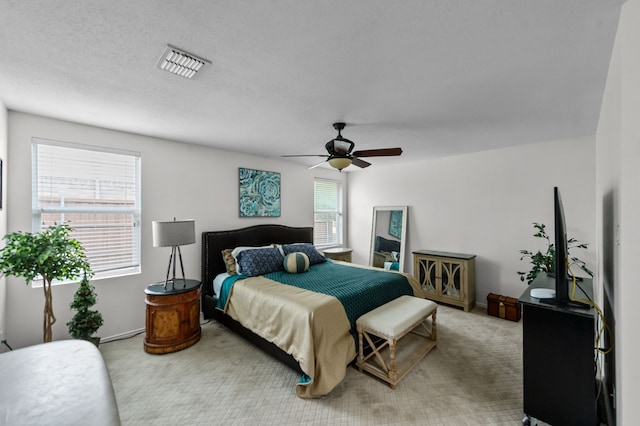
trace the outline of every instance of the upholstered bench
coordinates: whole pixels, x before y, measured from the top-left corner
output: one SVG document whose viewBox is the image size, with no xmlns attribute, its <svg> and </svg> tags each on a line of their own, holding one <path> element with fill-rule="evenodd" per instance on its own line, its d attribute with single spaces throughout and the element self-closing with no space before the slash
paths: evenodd
<svg viewBox="0 0 640 426">
<path fill-rule="evenodd" d="M 100 352 L 93 344 L 83 340 L 63 340 L 31 346 L 0 354 L 0 425 L 58 425 L 81 426 L 92 425 L 117 426 L 121 424 L 115 396 L 107 368 Z"/>
<path fill-rule="evenodd" d="M 432 301 L 411 296 L 401 296 L 361 316 L 356 322 L 359 344 L 359 350 L 356 364 L 360 371 L 366 371 L 389 383 L 391 388 L 395 389 L 396 384 L 428 353 L 437 346 L 436 317 L 437 305 Z M 370 348 L 370 352 L 365 355 L 364 339 Z"/>
</svg>

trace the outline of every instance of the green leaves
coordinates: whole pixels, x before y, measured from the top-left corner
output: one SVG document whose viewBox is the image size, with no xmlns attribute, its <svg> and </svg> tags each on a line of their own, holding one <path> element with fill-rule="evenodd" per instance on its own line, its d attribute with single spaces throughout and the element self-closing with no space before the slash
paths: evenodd
<svg viewBox="0 0 640 426">
<path fill-rule="evenodd" d="M 41 276 L 47 281 L 56 280 L 75 279 L 86 271 L 90 271 L 90 266 L 81 243 L 70 237 L 71 227 L 65 224 L 52 226 L 38 233 L 24 233 L 20 231 L 5 235 L 6 246 L 0 252 L 0 271 L 6 275 L 26 278 L 27 284 Z"/>
<path fill-rule="evenodd" d="M 43 287 L 45 298 L 43 329 L 43 342 L 49 342 L 52 338 L 52 326 L 56 321 L 53 310 L 51 284 L 52 280 L 72 280 L 83 274 L 91 274 L 91 268 L 81 244 L 70 236 L 71 228 L 65 224 L 52 226 L 38 233 L 23 233 L 19 231 L 5 235 L 6 246 L 0 251 L 0 272 L 6 275 L 26 278 L 27 284 L 40 277 L 44 280 Z"/>
<path fill-rule="evenodd" d="M 103 324 L 103 318 L 100 312 L 89 308 L 96 304 L 97 299 L 94 286 L 91 284 L 86 274 L 81 281 L 79 286 L 69 307 L 78 311 L 67 324 L 70 334 L 75 338 L 88 340 Z"/>
<path fill-rule="evenodd" d="M 538 251 L 534 252 L 527 250 L 520 250 L 521 256 L 520 261 L 528 259 L 532 268 L 528 271 L 517 271 L 521 281 L 525 281 L 529 284 L 537 277 L 539 273 L 547 273 L 555 271 L 555 248 L 546 232 L 546 225 L 534 222 L 533 226 L 536 231 L 532 236 L 544 239 L 547 247 L 545 252 Z M 569 252 L 572 249 L 587 249 L 589 244 L 579 243 L 574 237 L 567 240 L 567 248 Z M 590 276 L 593 276 L 592 271 L 586 267 L 585 262 L 576 257 L 570 257 L 571 265 L 576 265 Z"/>
</svg>

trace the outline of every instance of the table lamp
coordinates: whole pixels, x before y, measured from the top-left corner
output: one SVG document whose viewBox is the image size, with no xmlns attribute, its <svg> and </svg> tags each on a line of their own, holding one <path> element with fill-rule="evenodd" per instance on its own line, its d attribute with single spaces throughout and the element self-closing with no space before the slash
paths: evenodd
<svg viewBox="0 0 640 426">
<path fill-rule="evenodd" d="M 181 253 L 180 246 L 187 245 L 195 243 L 195 220 L 185 220 L 177 221 L 174 217 L 173 221 L 152 221 L 153 247 L 171 247 L 171 253 L 164 285 L 165 289 L 168 282 L 174 283 L 176 276 L 176 252 L 180 262 L 180 267 L 182 274 L 182 280 L 186 283 Z M 169 280 L 169 273 L 173 267 L 173 272 L 171 280 Z"/>
</svg>

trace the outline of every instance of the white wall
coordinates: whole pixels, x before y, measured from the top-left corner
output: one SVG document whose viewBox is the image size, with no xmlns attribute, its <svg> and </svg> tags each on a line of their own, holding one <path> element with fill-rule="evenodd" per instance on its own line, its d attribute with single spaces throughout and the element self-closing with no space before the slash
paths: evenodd
<svg viewBox="0 0 640 426">
<path fill-rule="evenodd" d="M 640 54 L 637 47 L 640 36 L 640 0 L 630 0 L 623 5 L 608 76 L 597 136 L 597 183 L 598 238 L 603 251 L 599 262 L 601 273 L 600 287 L 604 289 L 605 298 L 613 307 L 606 319 L 615 331 L 615 342 L 613 360 L 615 364 L 616 418 L 618 425 L 636 424 L 640 414 L 640 364 L 636 361 L 640 347 L 637 325 L 640 321 L 640 313 L 637 306 L 640 295 L 636 265 L 640 254 L 640 248 L 637 243 L 640 239 L 640 193 L 638 189 L 640 154 Z"/>
<path fill-rule="evenodd" d="M 195 219 L 197 240 L 196 244 L 183 247 L 182 252 L 187 277 L 200 279 L 200 235 L 202 231 L 231 229 L 265 223 L 276 223 L 294 226 L 313 226 L 313 176 L 346 180 L 345 176 L 334 171 L 317 168 L 310 171 L 305 167 L 288 162 L 263 158 L 66 122 L 10 111 L 8 118 L 9 145 L 8 204 L 8 231 L 31 231 L 31 138 L 36 137 L 137 151 L 142 154 L 142 273 L 138 275 L 95 281 L 99 301 L 96 308 L 102 312 L 105 323 L 98 333 L 104 339 L 144 328 L 145 320 L 144 290 L 147 285 L 164 279 L 169 255 L 168 249 L 152 248 L 151 225 L 152 220 L 169 220 L 173 217 Z M 7 286 L 7 309 L 6 336 L 14 348 L 39 343 L 42 339 L 42 309 L 44 301 L 41 289 L 28 287 L 23 280 L 10 277 Z M 238 218 L 238 167 L 244 167 L 281 172 L 281 186 L 282 214 L 280 218 Z M 66 323 L 73 316 L 68 306 L 75 290 L 75 285 L 60 285 L 53 289 L 54 311 L 58 320 L 53 329 L 53 340 L 68 338 Z"/>
<path fill-rule="evenodd" d="M 6 191 L 7 161 L 7 126 L 8 116 L 7 109 L 0 100 L 0 157 L 3 161 L 3 166 L 2 175 L 0 179 L 1 184 L 2 202 L 2 209 L 0 209 L 0 237 L 6 234 L 7 225 L 6 202 L 7 198 Z M 6 279 L 3 274 L 0 278 L 0 340 L 5 340 L 5 322 L 6 300 Z M 0 345 L 0 353 L 6 348 Z"/>
<path fill-rule="evenodd" d="M 524 291 L 527 283 L 521 283 L 515 272 L 528 270 L 528 264 L 520 260 L 519 249 L 541 249 L 532 236 L 533 232 L 532 222 L 542 222 L 548 226 L 549 232 L 553 235 L 553 187 L 558 185 L 562 194 L 569 235 L 590 244 L 590 250 L 573 252 L 595 269 L 596 250 L 595 243 L 595 209 L 594 205 L 595 183 L 595 137 L 548 142 L 413 163 L 409 162 L 399 167 L 371 167 L 359 172 L 349 173 L 349 244 L 354 249 L 353 258 L 355 262 L 367 263 L 370 246 L 372 208 L 376 205 L 408 205 L 407 247 L 404 272 L 413 272 L 412 251 L 424 249 L 476 254 L 476 291 L 478 304 L 486 304 L 486 295 L 491 292 L 517 297 Z"/>
</svg>

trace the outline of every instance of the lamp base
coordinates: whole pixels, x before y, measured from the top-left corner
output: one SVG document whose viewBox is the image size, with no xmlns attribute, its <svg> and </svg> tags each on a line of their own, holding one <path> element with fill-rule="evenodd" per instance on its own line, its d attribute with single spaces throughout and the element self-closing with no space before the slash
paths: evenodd
<svg viewBox="0 0 640 426">
<path fill-rule="evenodd" d="M 165 285 L 165 289 L 170 281 L 173 285 L 176 280 L 176 250 L 180 261 L 180 269 L 182 273 L 182 279 L 186 287 L 186 282 L 181 254 L 180 246 L 172 246 L 172 249 L 170 257 L 164 287 Z M 169 275 L 172 268 L 173 263 L 173 272 L 171 280 L 169 280 Z"/>
</svg>

